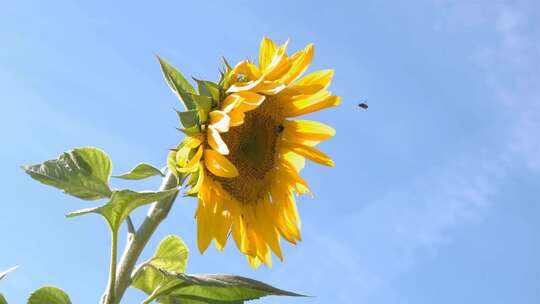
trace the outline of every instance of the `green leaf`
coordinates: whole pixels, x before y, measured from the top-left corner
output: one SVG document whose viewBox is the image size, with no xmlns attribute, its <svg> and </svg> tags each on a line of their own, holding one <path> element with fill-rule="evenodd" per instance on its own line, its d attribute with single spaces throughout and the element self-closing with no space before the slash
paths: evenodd
<svg viewBox="0 0 540 304">
<path fill-rule="evenodd" d="M 131 285 L 149 294 L 164 280 L 165 275 L 156 269 L 159 268 L 165 269 L 169 271 L 184 272 L 186 267 L 188 255 L 188 249 L 184 242 L 177 236 L 170 235 L 162 240 L 152 258 L 142 264 L 141 269 L 136 275 Z"/>
<path fill-rule="evenodd" d="M 11 272 L 18 268 L 20 266 L 16 266 L 12 267 L 2 272 L 0 272 L 0 280 L 2 280 L 4 278 Z"/>
<path fill-rule="evenodd" d="M 190 128 L 196 126 L 198 126 L 199 122 L 198 110 L 188 110 L 190 111 L 179 112 L 181 111 L 176 111 L 180 119 L 182 125 L 186 128 Z"/>
<path fill-rule="evenodd" d="M 8 303 L 4 296 L 2 296 L 4 295 L 0 293 L 0 304 L 8 304 Z"/>
<path fill-rule="evenodd" d="M 150 296 L 146 299 L 144 303 L 148 303 L 155 298 L 162 303 L 176 303 L 188 300 L 198 301 L 202 303 L 241 303 L 244 301 L 257 299 L 266 296 L 274 295 L 279 296 L 304 296 L 299 294 L 279 289 L 259 281 L 239 276 L 229 275 L 215 275 L 207 274 L 191 275 L 159 269 L 164 274 L 166 278 Z"/>
<path fill-rule="evenodd" d="M 33 292 L 30 296 L 27 303 L 30 304 L 70 304 L 72 303 L 68 295 L 62 290 L 58 288 L 50 286 L 46 286 L 39 289 Z"/>
<path fill-rule="evenodd" d="M 175 68 L 161 57 L 157 56 L 165 79 L 170 87 L 177 95 L 182 101 L 186 109 L 195 109 L 195 104 L 189 98 L 185 99 L 184 98 L 183 94 L 187 93 L 196 94 L 195 90 L 185 77 Z"/>
<path fill-rule="evenodd" d="M 170 190 L 155 192 L 137 192 L 130 190 L 125 190 L 113 191 L 111 198 L 107 203 L 101 206 L 97 207 L 80 210 L 67 214 L 66 217 L 74 217 L 90 213 L 96 213 L 102 215 L 107 221 L 112 231 L 116 233 L 123 222 L 130 213 L 135 209 L 143 205 L 147 204 L 174 196 L 177 192 L 177 189 L 170 189 Z"/>
<path fill-rule="evenodd" d="M 137 180 L 144 179 L 150 177 L 159 175 L 163 177 L 165 176 L 160 170 L 156 168 L 151 165 L 144 163 L 140 163 L 142 164 L 139 164 L 133 169 L 131 171 L 118 176 L 114 176 L 114 177 L 124 179 L 133 180 Z"/>
<path fill-rule="evenodd" d="M 99 149 L 91 147 L 83 147 L 74 149 L 64 153 L 56 159 L 46 161 L 41 164 L 23 166 L 22 169 L 34 179 L 44 184 L 58 188 L 69 194 L 85 200 L 93 200 L 110 197 L 111 193 L 108 183 L 112 168 L 112 163 L 106 153 Z"/>
</svg>

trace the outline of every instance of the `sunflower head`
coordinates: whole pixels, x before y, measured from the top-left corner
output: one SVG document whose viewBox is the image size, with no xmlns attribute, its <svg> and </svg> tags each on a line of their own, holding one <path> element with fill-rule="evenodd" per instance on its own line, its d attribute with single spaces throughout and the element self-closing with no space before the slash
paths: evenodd
<svg viewBox="0 0 540 304">
<path fill-rule="evenodd" d="M 199 251 L 204 252 L 213 239 L 219 251 L 223 249 L 230 233 L 240 251 L 246 255 L 250 264 L 255 267 L 261 263 L 271 264 L 271 251 L 281 260 L 283 259 L 280 244 L 282 238 L 295 245 L 300 239 L 300 220 L 296 206 L 295 195 L 310 193 L 307 183 L 299 175 L 306 158 L 320 164 L 333 166 L 333 161 L 316 147 L 318 143 L 335 135 L 334 129 L 322 123 L 309 120 L 293 120 L 293 118 L 338 105 L 341 99 L 327 90 L 333 75 L 333 70 L 317 71 L 300 78 L 308 67 L 313 56 L 314 48 L 312 44 L 291 55 L 287 55 L 287 42 L 279 46 L 266 37 L 261 42 L 258 65 L 248 60 L 241 61 L 232 68 L 225 60 L 219 83 L 195 79 L 198 89 L 194 89 L 182 75 L 166 62 L 160 59 L 165 78 L 173 90 L 182 100 L 187 110 L 178 113 L 186 138 L 168 154 L 168 168 L 178 176 L 187 177 L 187 195 L 198 197 L 198 205 L 196 213 Z"/>
</svg>

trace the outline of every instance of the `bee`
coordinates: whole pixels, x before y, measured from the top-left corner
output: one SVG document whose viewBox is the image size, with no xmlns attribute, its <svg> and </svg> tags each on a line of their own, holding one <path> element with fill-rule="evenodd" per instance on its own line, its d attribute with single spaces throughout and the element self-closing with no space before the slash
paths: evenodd
<svg viewBox="0 0 540 304">
<path fill-rule="evenodd" d="M 367 101 L 366 101 L 359 103 L 358 106 L 363 109 L 365 110 L 368 109 L 368 105 Z"/>
<path fill-rule="evenodd" d="M 281 123 L 280 125 L 278 125 L 277 129 L 277 133 L 282 133 L 284 131 L 284 127 Z"/>
</svg>

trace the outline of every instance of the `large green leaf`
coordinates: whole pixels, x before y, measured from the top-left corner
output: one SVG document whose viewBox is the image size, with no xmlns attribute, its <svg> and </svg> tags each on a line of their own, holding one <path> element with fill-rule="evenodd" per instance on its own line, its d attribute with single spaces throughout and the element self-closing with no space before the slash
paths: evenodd
<svg viewBox="0 0 540 304">
<path fill-rule="evenodd" d="M 160 176 L 164 177 L 164 175 L 160 170 L 156 168 L 151 165 L 144 163 L 140 163 L 142 164 L 139 164 L 133 169 L 131 171 L 118 176 L 114 176 L 114 177 L 124 179 L 133 180 L 137 180 L 146 178 L 159 175 Z"/>
<path fill-rule="evenodd" d="M 108 184 L 112 169 L 112 165 L 110 160 L 106 153 L 99 149 L 92 147 L 83 147 L 74 149 L 64 153 L 56 159 L 46 161 L 41 164 L 22 166 L 23 170 L 33 178 L 40 182 L 60 189 L 69 194 L 82 199 L 93 200 L 110 197 L 111 191 Z"/>
<path fill-rule="evenodd" d="M 170 190 L 155 192 L 137 192 L 130 190 L 125 190 L 113 191 L 111 198 L 107 203 L 101 206 L 97 207 L 80 210 L 67 214 L 66 217 L 74 217 L 90 213 L 94 213 L 101 214 L 107 221 L 113 232 L 117 232 L 122 223 L 131 212 L 138 207 L 176 195 L 178 189 L 170 189 Z"/>
<path fill-rule="evenodd" d="M 33 292 L 30 296 L 28 300 L 28 304 L 71 304 L 71 301 L 68 295 L 62 290 L 58 288 L 50 286 L 46 286 L 39 289 Z"/>
<path fill-rule="evenodd" d="M 15 267 L 12 267 L 2 272 L 0 272 L 0 280 L 1 280 L 7 276 L 7 274 L 8 274 L 18 268 L 18 266 L 13 266 Z"/>
<path fill-rule="evenodd" d="M 239 276 L 229 275 L 217 275 L 207 274 L 191 275 L 159 269 L 165 275 L 165 279 L 144 302 L 149 303 L 156 298 L 161 303 L 176 303 L 188 300 L 203 303 L 243 303 L 243 301 L 252 300 L 271 295 L 284 296 L 304 296 L 299 294 L 279 289 L 259 281 Z"/>
<path fill-rule="evenodd" d="M 161 57 L 157 56 L 165 79 L 170 87 L 177 95 L 183 103 L 186 109 L 194 109 L 195 105 L 192 100 L 191 100 L 184 95 L 187 93 L 196 94 L 195 90 L 186 78 L 175 68 Z"/>
<path fill-rule="evenodd" d="M 162 240 L 152 258 L 142 264 L 139 270 L 133 280 L 132 286 L 142 290 L 148 294 L 151 294 L 165 278 L 165 275 L 157 269 L 159 268 L 165 269 L 169 271 L 180 272 L 184 272 L 186 267 L 188 255 L 188 249 L 184 242 L 177 236 L 170 235 Z"/>
</svg>

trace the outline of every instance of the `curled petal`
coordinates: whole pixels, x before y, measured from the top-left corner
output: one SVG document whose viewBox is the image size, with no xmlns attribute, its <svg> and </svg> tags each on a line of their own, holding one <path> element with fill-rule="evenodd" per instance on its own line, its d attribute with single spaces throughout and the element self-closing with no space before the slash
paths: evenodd
<svg viewBox="0 0 540 304">
<path fill-rule="evenodd" d="M 224 177 L 234 177 L 238 176 L 238 171 L 234 165 L 224 156 L 220 154 L 215 151 L 208 149 L 207 148 L 204 152 L 205 165 L 208 170 L 213 174 L 217 176 Z"/>
<path fill-rule="evenodd" d="M 221 154 L 225 155 L 229 155 L 229 150 L 226 144 L 221 137 L 221 136 L 217 130 L 211 125 L 208 128 L 207 140 L 210 147 Z"/>
<path fill-rule="evenodd" d="M 220 132 L 226 132 L 229 130 L 230 118 L 225 112 L 219 110 L 215 110 L 209 113 L 210 117 L 210 125 L 216 130 Z"/>
</svg>

